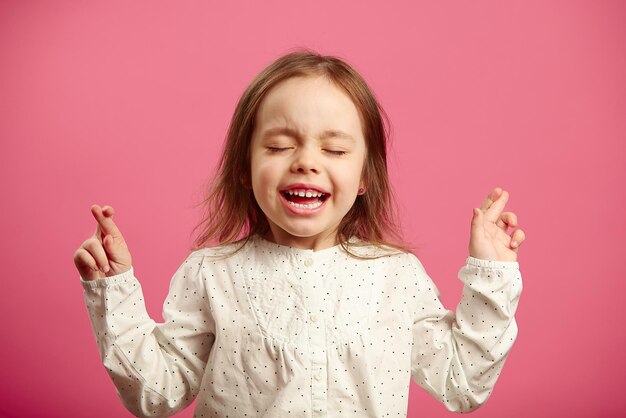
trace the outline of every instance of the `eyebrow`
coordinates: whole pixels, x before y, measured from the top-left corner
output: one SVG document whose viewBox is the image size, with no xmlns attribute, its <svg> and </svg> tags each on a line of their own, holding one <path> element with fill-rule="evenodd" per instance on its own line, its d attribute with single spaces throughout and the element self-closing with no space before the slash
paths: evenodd
<svg viewBox="0 0 626 418">
<path fill-rule="evenodd" d="M 279 128 L 272 128 L 267 130 L 263 135 L 264 139 L 277 135 L 285 135 L 294 137 L 298 137 L 301 135 L 295 130 L 290 128 L 284 127 Z M 354 141 L 354 138 L 349 134 L 339 130 L 325 130 L 321 135 L 319 139 L 323 140 L 329 138 L 339 138 Z"/>
</svg>

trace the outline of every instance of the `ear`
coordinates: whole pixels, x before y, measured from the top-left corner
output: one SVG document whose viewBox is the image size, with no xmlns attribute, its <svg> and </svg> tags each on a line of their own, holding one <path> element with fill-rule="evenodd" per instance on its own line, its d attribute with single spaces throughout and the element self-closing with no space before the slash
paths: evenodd
<svg viewBox="0 0 626 418">
<path fill-rule="evenodd" d="M 247 175 L 243 173 L 241 174 L 240 175 L 240 179 L 239 179 L 242 186 L 246 189 L 251 189 L 251 185 Z"/>
<path fill-rule="evenodd" d="M 368 170 L 369 163 L 367 159 L 367 153 L 362 167 L 359 185 L 358 191 L 358 195 L 363 195 L 366 191 L 369 184 L 369 171 L 371 170 Z"/>
<path fill-rule="evenodd" d="M 366 190 L 366 182 L 364 178 L 362 178 L 359 184 L 358 195 L 361 195 L 365 194 Z"/>
</svg>

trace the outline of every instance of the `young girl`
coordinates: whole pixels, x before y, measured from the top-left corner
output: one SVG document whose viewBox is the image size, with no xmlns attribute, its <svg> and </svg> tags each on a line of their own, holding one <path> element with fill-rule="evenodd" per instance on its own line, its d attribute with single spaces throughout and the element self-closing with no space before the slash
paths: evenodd
<svg viewBox="0 0 626 418">
<path fill-rule="evenodd" d="M 113 221 L 113 207 L 93 205 L 91 210 L 97 222 L 96 232 L 74 254 L 100 355 L 124 405 L 136 416 L 169 416 L 198 399 L 194 417 L 357 417 L 406 416 L 410 378 L 453 411 L 470 412 L 488 399 L 518 332 L 514 316 L 522 284 L 516 256 L 524 237 L 514 213 L 503 212 L 509 193 L 496 187 L 473 214 L 468 257 L 458 276 L 465 286 L 455 314 L 441 306 L 438 290 L 416 257 L 402 245 L 395 231 L 386 161 L 386 134 L 382 110 L 363 79 L 343 60 L 306 51 L 282 56 L 259 74 L 243 94 L 234 113 L 217 177 L 205 201 L 207 211 L 196 246 L 173 276 L 163 310 L 164 323 L 156 323 L 147 315 L 141 290 L 123 236 Z M 209 247 L 213 239 L 221 245 Z"/>
</svg>

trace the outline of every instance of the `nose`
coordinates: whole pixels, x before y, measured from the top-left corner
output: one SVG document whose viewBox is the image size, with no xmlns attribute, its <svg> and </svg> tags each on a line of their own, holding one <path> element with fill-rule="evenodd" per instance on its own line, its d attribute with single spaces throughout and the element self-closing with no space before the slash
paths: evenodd
<svg viewBox="0 0 626 418">
<path fill-rule="evenodd" d="M 298 150 L 294 155 L 294 160 L 291 167 L 292 171 L 297 173 L 304 174 L 312 173 L 317 174 L 321 171 L 316 157 L 315 151 L 307 147 L 303 147 Z"/>
</svg>

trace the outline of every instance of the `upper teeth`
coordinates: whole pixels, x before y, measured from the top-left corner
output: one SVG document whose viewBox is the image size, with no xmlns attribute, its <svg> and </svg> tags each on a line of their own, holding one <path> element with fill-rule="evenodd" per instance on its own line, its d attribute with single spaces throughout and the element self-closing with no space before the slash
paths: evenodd
<svg viewBox="0 0 626 418">
<path fill-rule="evenodd" d="M 285 191 L 290 195 L 294 195 L 302 197 L 320 197 L 324 195 L 324 193 L 318 192 L 314 190 L 306 190 L 300 189 L 302 190 L 291 190 Z"/>
</svg>

